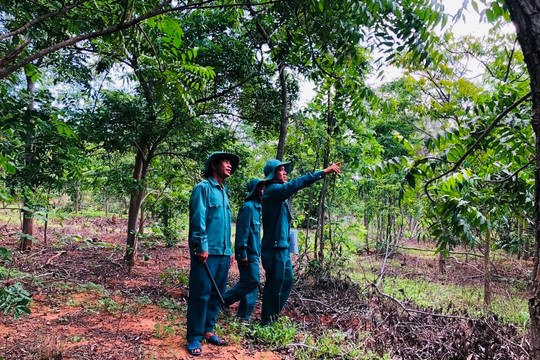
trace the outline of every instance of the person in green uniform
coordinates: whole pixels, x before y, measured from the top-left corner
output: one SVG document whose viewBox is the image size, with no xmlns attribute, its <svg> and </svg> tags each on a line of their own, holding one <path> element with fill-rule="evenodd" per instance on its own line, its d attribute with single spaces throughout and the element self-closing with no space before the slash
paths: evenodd
<svg viewBox="0 0 540 360">
<path fill-rule="evenodd" d="M 334 173 L 339 174 L 341 162 L 331 165 L 323 170 L 312 173 L 311 172 L 287 182 L 287 175 L 290 170 L 290 162 L 282 162 L 273 158 L 267 162 L 264 168 L 264 173 L 266 177 L 266 185 L 262 201 L 263 234 L 261 252 L 262 263 L 265 273 L 265 284 L 262 297 L 262 304 L 261 325 L 267 325 L 276 321 L 288 298 L 294 282 L 292 264 L 289 252 L 289 236 L 292 219 L 287 199 L 300 190 L 322 179 L 328 174 Z"/>
<path fill-rule="evenodd" d="M 233 154 L 224 152 L 214 152 L 208 158 L 205 164 L 205 179 L 196 185 L 192 192 L 189 203 L 189 236 L 188 240 L 190 253 L 189 295 L 187 305 L 187 350 L 191 355 L 198 356 L 202 354 L 201 342 L 204 338 L 206 342 L 219 346 L 227 345 L 227 341 L 214 334 L 214 328 L 221 305 L 218 295 L 205 268 L 207 265 L 209 271 L 221 293 L 225 293 L 232 256 L 231 233 L 231 211 L 224 181 L 237 170 L 239 162 L 239 157 Z"/>
<path fill-rule="evenodd" d="M 264 181 L 259 179 L 251 179 L 248 183 L 248 194 L 237 218 L 235 244 L 235 255 L 238 265 L 240 277 L 239 281 L 224 295 L 224 311 L 229 312 L 228 307 L 234 303 L 240 301 L 236 316 L 246 321 L 249 319 L 255 307 L 260 281 L 260 269 L 259 264 L 261 240 L 260 236 L 261 214 L 261 203 L 264 190 Z"/>
</svg>

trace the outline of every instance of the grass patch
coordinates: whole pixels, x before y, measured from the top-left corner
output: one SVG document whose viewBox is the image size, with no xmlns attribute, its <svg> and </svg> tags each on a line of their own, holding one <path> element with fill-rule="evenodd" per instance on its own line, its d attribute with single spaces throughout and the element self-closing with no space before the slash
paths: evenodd
<svg viewBox="0 0 540 360">
<path fill-rule="evenodd" d="M 0 266 L 0 279 L 4 279 L 19 278 L 26 276 L 30 275 L 29 274 L 19 271 L 13 268 L 6 268 L 2 266 Z"/>
<path fill-rule="evenodd" d="M 168 268 L 164 273 L 160 274 L 159 278 L 161 282 L 164 286 L 183 285 L 188 286 L 189 282 L 189 269 Z"/>
<path fill-rule="evenodd" d="M 185 306 L 182 306 L 177 300 L 169 298 L 162 298 L 158 303 L 158 305 L 162 308 L 174 313 L 183 312 L 187 311 L 186 310 Z"/>
<path fill-rule="evenodd" d="M 401 301 L 410 301 L 422 308 L 442 309 L 442 313 L 448 313 L 452 309 L 458 309 L 466 312 L 471 316 L 476 317 L 486 315 L 486 311 L 483 307 L 483 289 L 469 286 L 446 285 L 424 281 L 417 279 L 401 279 L 388 277 L 384 279 L 383 291 Z M 492 312 L 497 315 L 502 323 L 512 323 L 520 328 L 524 331 L 529 318 L 527 301 L 516 296 L 506 297 L 508 296 L 492 295 Z"/>
<path fill-rule="evenodd" d="M 159 339 L 163 339 L 172 336 L 174 336 L 176 332 L 173 325 L 163 325 L 159 323 L 155 324 L 155 337 Z"/>
<path fill-rule="evenodd" d="M 298 332 L 297 327 L 288 317 L 284 316 L 279 319 L 278 321 L 271 325 L 266 326 L 262 326 L 255 324 L 250 327 L 246 327 L 244 335 L 248 337 L 252 342 L 259 345 L 263 345 L 275 348 L 283 347 L 290 343 L 294 342 L 294 340 Z"/>
<path fill-rule="evenodd" d="M 354 359 L 361 360 L 390 359 L 390 356 L 381 356 L 365 350 L 365 346 L 360 339 L 355 339 L 348 334 L 334 329 L 330 330 L 326 330 L 316 336 L 308 335 L 304 341 L 294 344 L 289 344 L 296 348 L 294 355 L 295 359 L 303 360 L 318 359 Z M 370 334 L 365 333 L 366 337 Z"/>
</svg>

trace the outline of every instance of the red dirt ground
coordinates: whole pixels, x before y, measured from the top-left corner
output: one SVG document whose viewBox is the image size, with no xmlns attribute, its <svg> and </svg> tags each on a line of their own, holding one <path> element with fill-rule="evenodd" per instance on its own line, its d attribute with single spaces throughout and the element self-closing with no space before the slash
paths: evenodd
<svg viewBox="0 0 540 360">
<path fill-rule="evenodd" d="M 150 240 L 142 240 L 137 265 L 130 271 L 123 262 L 126 222 L 121 220 L 75 218 L 48 225 L 46 245 L 42 227 L 36 228 L 37 243 L 29 253 L 15 252 L 12 269 L 29 274 L 18 279 L 32 295 L 31 314 L 16 320 L 10 315 L 2 316 L 0 324 L 0 357 L 6 360 L 85 359 L 161 359 L 191 359 L 185 348 L 185 307 L 188 288 L 185 282 L 189 269 L 189 255 L 185 240 L 171 249 Z M 284 313 L 312 334 L 328 329 L 338 329 L 367 349 L 379 354 L 392 353 L 393 359 L 511 359 L 524 359 L 528 347 L 525 335 L 517 332 L 514 326 L 501 324 L 494 318 L 469 319 L 466 314 L 455 312 L 448 317 L 433 313 L 438 309 L 415 309 L 420 311 L 405 311 L 392 300 L 370 288 L 346 280 L 322 279 L 313 280 L 308 276 L 296 283 Z M 389 276 L 482 287 L 481 259 L 460 260 L 452 257 L 448 259 L 447 273 L 442 275 L 437 272 L 437 259 L 433 256 L 412 256 L 404 252 L 395 254 L 385 272 Z M 281 349 L 274 352 L 239 336 L 231 337 L 229 332 L 230 346 L 220 347 L 204 344 L 201 358 L 274 360 L 294 358 L 294 352 Z M 493 263 L 495 275 L 504 281 L 493 282 L 493 293 L 506 293 L 506 280 L 524 280 L 531 263 L 508 258 Z M 15 249 L 18 244 L 17 227 L 0 224 L 0 247 Z M 237 278 L 237 268 L 233 265 L 229 283 L 234 283 Z M 260 316 L 260 301 L 253 316 L 255 322 Z M 298 274 L 308 274 L 307 269 L 296 269 Z M 407 246 L 424 247 L 420 244 L 408 242 Z M 225 318 L 217 321 L 226 329 Z M 413 308 L 414 304 L 404 302 L 405 306 Z M 13 282 L 8 275 L 3 282 Z M 364 339 L 366 329 L 371 333 Z"/>
<path fill-rule="evenodd" d="M 185 245 L 171 248 L 156 245 L 142 250 L 149 258 L 148 262 L 140 259 L 130 273 L 122 261 L 125 221 L 114 222 L 104 219 L 75 219 L 49 226 L 47 246 L 43 243 L 42 228 L 36 228 L 39 242 L 29 254 L 14 253 L 14 267 L 18 270 L 38 277 L 39 281 L 21 281 L 26 289 L 32 293 L 31 314 L 16 320 L 9 316 L 2 316 L 0 326 L 0 358 L 9 359 L 185 359 L 192 358 L 185 349 L 185 308 L 170 311 L 157 304 L 161 299 L 177 300 L 177 306 L 186 306 L 187 287 L 171 278 L 163 277 L 167 270 L 177 269 L 187 274 L 189 269 L 189 254 Z M 270 351 L 245 349 L 240 342 L 231 342 L 230 346 L 218 347 L 203 343 L 203 355 L 196 358 L 275 360 L 285 358 Z M 17 243 L 16 228 L 3 226 L 0 241 L 0 246 L 15 250 Z M 108 311 L 103 304 L 114 299 L 115 309 Z M 102 247 L 103 243 L 118 244 L 117 250 Z M 68 236 L 79 235 L 84 241 L 67 240 Z M 152 303 L 139 303 L 142 297 L 151 299 Z M 101 286 L 96 289 L 88 286 L 90 282 Z M 76 289 L 77 285 L 83 285 L 83 291 Z M 236 276 L 234 268 L 231 274 L 232 279 Z M 108 292 L 104 296 L 102 288 Z"/>
</svg>

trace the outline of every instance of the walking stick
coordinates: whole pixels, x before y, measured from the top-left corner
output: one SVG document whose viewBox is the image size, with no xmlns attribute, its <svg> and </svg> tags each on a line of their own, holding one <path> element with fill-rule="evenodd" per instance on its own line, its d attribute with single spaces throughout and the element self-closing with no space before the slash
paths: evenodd
<svg viewBox="0 0 540 360">
<path fill-rule="evenodd" d="M 207 274 L 212 284 L 218 295 L 219 300 L 222 306 L 225 303 L 221 293 L 214 279 L 206 262 L 203 263 L 203 264 Z"/>
</svg>

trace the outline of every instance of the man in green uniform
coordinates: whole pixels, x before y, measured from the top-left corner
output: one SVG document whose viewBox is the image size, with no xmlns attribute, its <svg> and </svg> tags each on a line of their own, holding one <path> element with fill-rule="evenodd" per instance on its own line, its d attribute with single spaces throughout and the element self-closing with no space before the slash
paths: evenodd
<svg viewBox="0 0 540 360">
<path fill-rule="evenodd" d="M 191 355 L 198 356 L 202 354 L 201 342 L 203 338 L 207 342 L 218 346 L 227 345 L 226 341 L 213 333 L 217 317 L 221 304 L 216 290 L 212 288 L 211 275 L 221 293 L 225 292 L 232 255 L 231 236 L 231 213 L 228 196 L 223 181 L 235 172 L 239 163 L 239 158 L 234 154 L 223 152 L 215 152 L 210 155 L 205 164 L 205 179 L 194 187 L 189 203 L 189 245 L 191 260 L 189 283 L 189 293 L 187 305 L 187 350 Z M 207 273 L 206 265 L 210 274 Z"/>
<path fill-rule="evenodd" d="M 294 282 L 293 271 L 289 251 L 289 234 L 292 219 L 287 199 L 301 189 L 307 187 L 331 173 L 339 174 L 341 162 L 334 164 L 323 170 L 314 173 L 310 172 L 300 177 L 287 182 L 287 175 L 290 170 L 290 162 L 282 162 L 273 158 L 267 162 L 264 168 L 264 173 L 266 177 L 266 185 L 262 201 L 263 225 L 264 232 L 263 234 L 261 254 L 263 267 L 265 271 L 265 285 L 263 290 L 262 303 L 261 325 L 267 325 L 276 321 L 288 298 Z"/>
<path fill-rule="evenodd" d="M 251 179 L 248 184 L 248 194 L 237 218 L 235 244 L 235 257 L 238 264 L 240 279 L 224 296 L 224 309 L 228 310 L 228 306 L 238 301 L 240 301 L 236 316 L 247 321 L 250 317 L 255 307 L 260 279 L 260 272 L 259 263 L 261 238 L 260 237 L 261 207 L 261 202 L 264 190 L 264 181 L 259 179 Z"/>
</svg>

